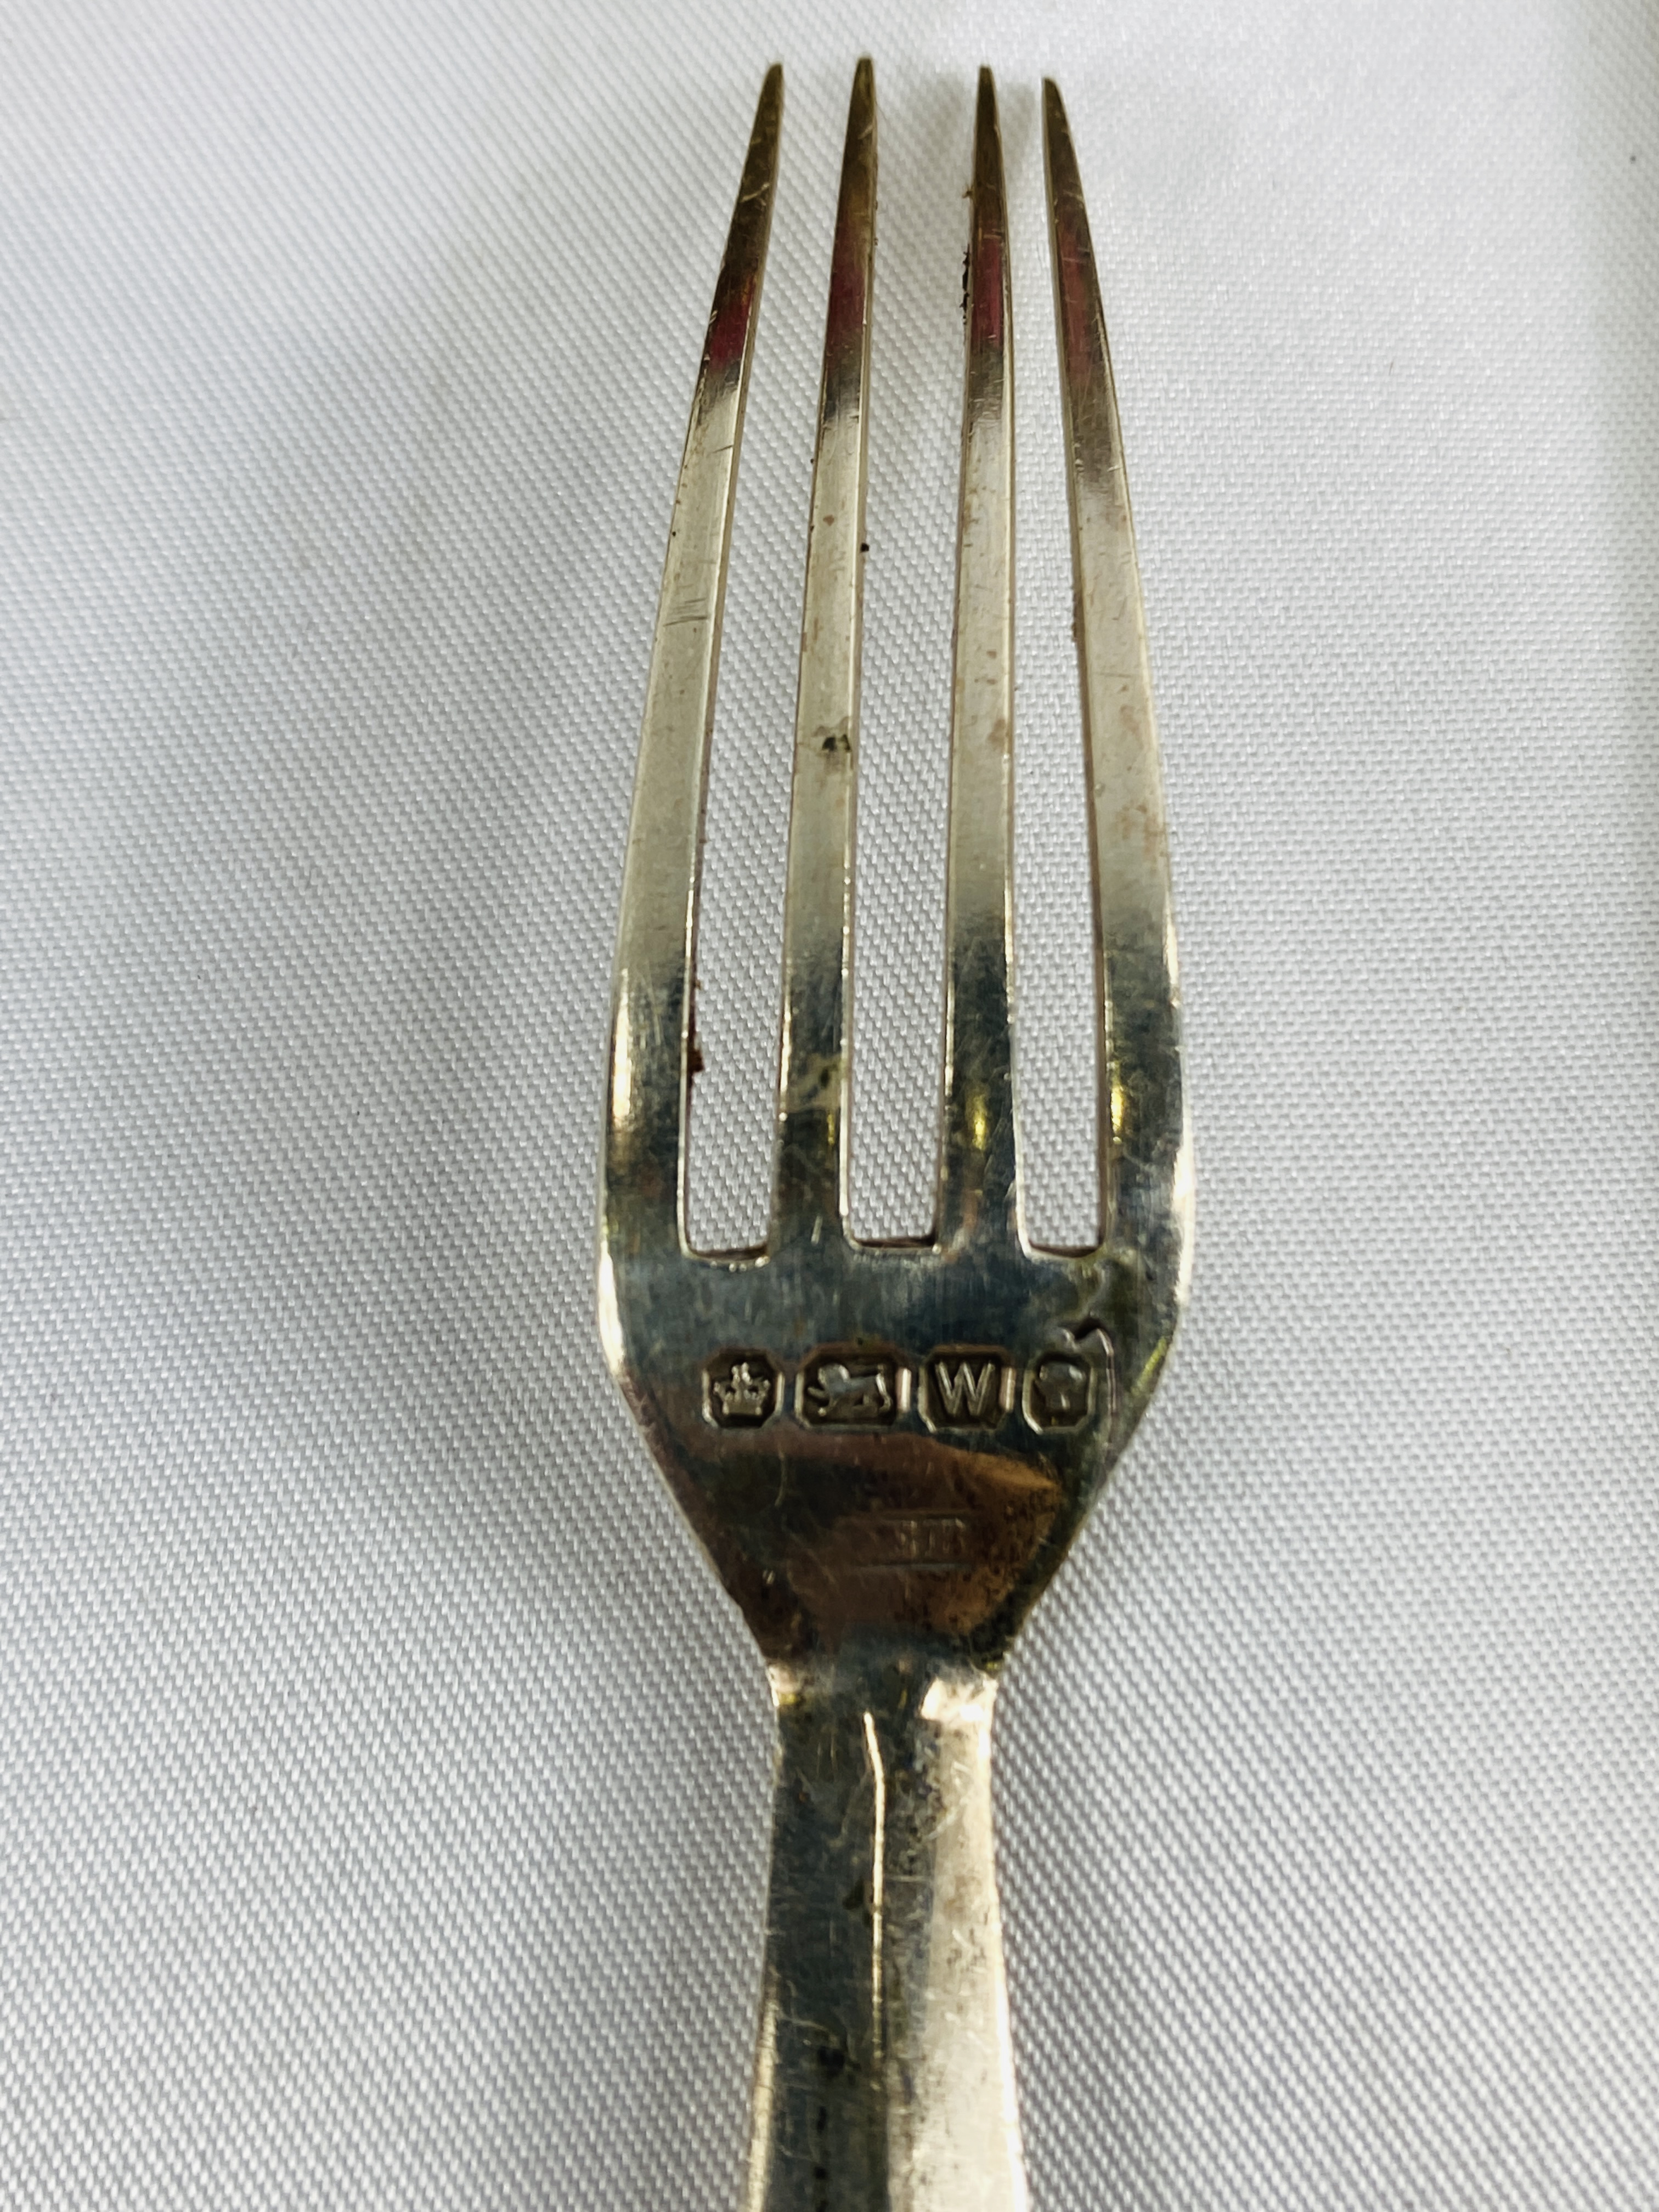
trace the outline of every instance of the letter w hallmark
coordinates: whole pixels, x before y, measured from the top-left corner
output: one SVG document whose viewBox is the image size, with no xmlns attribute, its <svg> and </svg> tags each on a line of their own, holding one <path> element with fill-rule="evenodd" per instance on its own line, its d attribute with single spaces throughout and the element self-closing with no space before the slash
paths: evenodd
<svg viewBox="0 0 1659 2212">
<path fill-rule="evenodd" d="M 934 1353 L 927 1365 L 930 1417 L 938 1426 L 990 1428 L 999 1424 L 1004 1412 L 1006 1362 L 999 1352 Z"/>
<path fill-rule="evenodd" d="M 999 1374 L 1000 1363 L 988 1359 L 977 1365 L 965 1359 L 957 1363 L 953 1373 L 949 1361 L 935 1362 L 935 1373 L 944 1413 L 951 1419 L 961 1419 L 964 1413 L 971 1419 L 982 1419 Z"/>
</svg>

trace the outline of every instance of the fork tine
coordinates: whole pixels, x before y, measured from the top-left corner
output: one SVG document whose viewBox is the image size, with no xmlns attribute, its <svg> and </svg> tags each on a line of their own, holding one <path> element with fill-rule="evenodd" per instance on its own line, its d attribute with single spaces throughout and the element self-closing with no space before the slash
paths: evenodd
<svg viewBox="0 0 1659 2212">
<path fill-rule="evenodd" d="M 877 155 L 872 64 L 858 62 L 849 106 L 834 243 L 807 553 L 785 904 L 784 984 L 775 1243 L 819 1238 L 826 1224 L 845 1224 L 853 852 L 858 747 L 862 560 Z"/>
<path fill-rule="evenodd" d="M 1073 542 L 1074 599 L 1096 910 L 1097 987 L 1101 1014 L 1100 1181 L 1103 1212 L 1116 1243 L 1159 1238 L 1174 1188 L 1179 1203 L 1185 1130 L 1180 1066 L 1179 989 L 1159 751 L 1152 705 L 1142 600 L 1115 391 L 1092 249 L 1074 151 L 1059 88 L 1044 80 L 1044 138 Z"/>
<path fill-rule="evenodd" d="M 947 890 L 947 985 L 945 1094 L 939 1232 L 947 1244 L 975 1231 L 1012 1230 L 1018 1171 L 1010 1038 L 1013 487 L 1012 310 L 1002 154 L 993 76 L 981 68 L 978 85 L 969 250 L 953 689 Z"/>
<path fill-rule="evenodd" d="M 776 177 L 782 105 L 782 69 L 774 65 L 763 83 L 711 311 L 675 500 L 647 690 L 618 927 L 605 1175 L 606 1240 L 660 1245 L 684 1241 L 684 1145 L 701 834 L 738 450 Z"/>
</svg>

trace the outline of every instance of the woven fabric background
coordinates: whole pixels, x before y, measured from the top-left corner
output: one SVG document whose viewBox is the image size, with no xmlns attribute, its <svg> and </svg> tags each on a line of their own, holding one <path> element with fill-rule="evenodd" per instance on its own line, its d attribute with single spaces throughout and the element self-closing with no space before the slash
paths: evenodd
<svg viewBox="0 0 1659 2212">
<path fill-rule="evenodd" d="M 1021 399 L 1018 1040 L 1033 1210 L 1051 1234 L 1087 1219 L 1085 850 L 1040 168 L 1037 88 L 1060 79 L 1103 266 L 1158 684 L 1188 1000 L 1200 1194 L 1192 1310 L 1141 1437 L 1011 1666 L 999 1722 L 999 1850 L 1035 2208 L 1647 2208 L 1659 2202 L 1659 39 L 1643 0 L 14 0 L 1 17 L 0 2203 L 8 2207 L 576 2207 L 721 2212 L 737 2201 L 756 1999 L 769 1795 L 762 1670 L 602 1370 L 591 1316 L 593 1224 L 610 947 L 656 586 L 698 346 L 753 102 L 766 62 L 788 71 L 786 149 L 744 459 L 710 813 L 695 1216 L 710 1235 L 763 1215 L 792 685 L 817 361 L 840 133 L 855 56 L 874 53 L 883 102 L 857 1053 L 857 1212 L 866 1229 L 925 1220 L 936 1082 L 959 311 L 974 66 L 999 69 L 1014 220 Z"/>
</svg>

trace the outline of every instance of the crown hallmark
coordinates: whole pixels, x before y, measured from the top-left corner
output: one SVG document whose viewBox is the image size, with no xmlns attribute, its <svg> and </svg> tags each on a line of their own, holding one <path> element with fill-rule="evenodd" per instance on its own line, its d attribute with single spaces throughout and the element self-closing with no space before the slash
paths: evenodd
<svg viewBox="0 0 1659 2212">
<path fill-rule="evenodd" d="M 754 1427 L 764 1423 L 774 1409 L 777 1397 L 778 1370 L 765 1354 L 753 1352 L 726 1355 L 709 1364 L 705 1373 L 707 1412 L 717 1425 L 727 1427 Z"/>
</svg>

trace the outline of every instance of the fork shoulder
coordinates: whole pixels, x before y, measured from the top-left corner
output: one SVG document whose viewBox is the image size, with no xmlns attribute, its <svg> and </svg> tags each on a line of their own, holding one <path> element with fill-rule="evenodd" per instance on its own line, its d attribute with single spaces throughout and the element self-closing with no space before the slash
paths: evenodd
<svg viewBox="0 0 1659 2212">
<path fill-rule="evenodd" d="M 994 1669 L 1055 1569 L 1147 1401 L 1176 1325 L 1169 1283 L 1152 1281 L 1141 1255 L 986 1254 L 931 1248 L 899 1253 L 828 1240 L 821 1249 L 746 1258 L 642 1257 L 602 1271 L 602 1327 L 608 1358 L 671 1487 L 769 1659 L 800 1661 L 875 1631 L 908 1635 L 942 1656 Z"/>
</svg>

